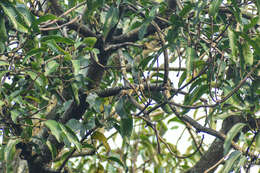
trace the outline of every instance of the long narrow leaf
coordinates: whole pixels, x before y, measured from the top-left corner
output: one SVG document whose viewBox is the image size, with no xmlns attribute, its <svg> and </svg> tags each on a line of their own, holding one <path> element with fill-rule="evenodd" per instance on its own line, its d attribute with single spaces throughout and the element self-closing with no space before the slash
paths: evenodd
<svg viewBox="0 0 260 173">
<path fill-rule="evenodd" d="M 224 146 L 224 154 L 228 154 L 226 153 L 228 152 L 231 145 L 231 143 L 234 138 L 242 129 L 246 124 L 242 123 L 237 123 L 239 124 L 234 125 L 229 131 L 227 134 L 226 141 L 225 139 Z"/>
<path fill-rule="evenodd" d="M 59 123 L 54 120 L 48 120 L 43 123 L 50 129 L 51 133 L 55 136 L 58 141 L 58 142 L 62 142 L 63 134 L 63 132 L 59 125 Z"/>
</svg>

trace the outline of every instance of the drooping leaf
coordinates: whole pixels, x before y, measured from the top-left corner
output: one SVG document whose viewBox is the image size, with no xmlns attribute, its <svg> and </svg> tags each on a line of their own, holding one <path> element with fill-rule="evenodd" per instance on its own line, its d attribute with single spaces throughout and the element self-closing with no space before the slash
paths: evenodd
<svg viewBox="0 0 260 173">
<path fill-rule="evenodd" d="M 96 43 L 97 39 L 96 37 L 86 37 L 86 39 L 85 37 L 83 41 L 86 45 L 87 43 L 87 46 L 91 48 L 94 47 L 95 43 Z"/>
<path fill-rule="evenodd" d="M 3 42 L 7 41 L 8 37 L 8 36 L 5 24 L 5 19 L 2 13 L 0 13 L 0 32 L 1 38 L 0 36 L 0 41 Z"/>
<path fill-rule="evenodd" d="M 98 131 L 95 131 L 91 136 L 92 139 L 94 139 L 98 140 L 103 143 L 103 144 L 107 151 L 108 152 L 111 150 L 109 145 L 107 141 L 107 139 L 104 134 Z"/>
<path fill-rule="evenodd" d="M 120 123 L 120 131 L 122 136 L 124 137 L 127 136 L 125 137 L 130 137 L 132 133 L 133 127 L 133 118 L 129 115 L 128 117 L 127 117 L 122 118 L 121 116 Z"/>
<path fill-rule="evenodd" d="M 231 143 L 234 138 L 242 129 L 246 124 L 242 123 L 238 123 L 236 124 L 231 128 L 227 134 L 227 136 L 224 143 L 224 154 L 225 154 L 229 151 L 231 144 Z"/>
<path fill-rule="evenodd" d="M 59 124 L 59 123 L 54 120 L 48 120 L 43 123 L 47 126 L 45 127 L 48 127 L 50 129 L 51 133 L 55 136 L 58 141 L 58 142 L 62 142 L 63 140 L 62 141 L 64 134 Z"/>
<path fill-rule="evenodd" d="M 33 16 L 25 5 L 20 3 L 17 3 L 16 8 L 17 12 L 18 11 L 26 25 L 29 27 L 31 27 L 34 22 L 35 22 L 34 20 L 34 16 Z"/>
<path fill-rule="evenodd" d="M 69 54 L 61 48 L 56 42 L 55 40 L 51 39 L 49 40 L 48 40 L 45 42 L 43 43 L 45 44 L 55 53 L 59 55 L 62 54 L 60 55 L 64 55 Z"/>
<path fill-rule="evenodd" d="M 157 103 L 159 104 L 164 102 L 165 101 L 163 93 L 159 91 L 155 91 L 150 93 L 152 94 L 150 95 L 152 99 L 156 101 L 156 103 Z M 167 104 L 164 105 L 160 108 L 164 109 L 162 110 L 169 114 L 172 112 L 170 106 Z"/>
<path fill-rule="evenodd" d="M 235 151 L 231 153 L 229 157 L 224 166 L 224 168 L 223 173 L 228 173 L 232 171 L 232 167 L 236 166 L 235 165 L 236 160 L 241 156 L 241 152 L 239 151 Z"/>
<path fill-rule="evenodd" d="M 81 145 L 76 135 L 68 126 L 61 124 L 59 124 L 60 127 L 62 131 L 65 135 L 69 141 L 70 142 L 75 145 L 78 151 L 82 150 L 81 149 Z"/>
<path fill-rule="evenodd" d="M 193 69 L 194 67 L 194 63 L 196 56 L 196 52 L 194 48 L 188 47 L 187 48 L 186 52 L 187 50 L 186 63 L 187 73 L 188 75 L 192 74 Z"/>
<path fill-rule="evenodd" d="M 0 59 L 0 66 L 5 66 L 9 65 L 9 63 L 4 61 L 1 61 Z"/>
<path fill-rule="evenodd" d="M 257 16 L 251 19 L 249 24 L 244 25 L 243 32 L 245 33 L 249 32 L 247 31 L 252 28 L 257 25 L 257 24 L 259 20 L 259 16 Z"/>
<path fill-rule="evenodd" d="M 5 146 L 4 157 L 6 158 L 4 158 L 7 162 L 8 163 L 10 164 L 14 157 L 15 152 L 15 148 L 16 144 L 17 144 L 22 141 L 20 140 L 22 139 L 10 139 L 8 142 L 6 148 Z"/>
<path fill-rule="evenodd" d="M 119 17 L 119 9 L 114 7 L 115 6 L 111 6 L 108 12 L 107 13 L 103 29 L 103 34 L 105 39 L 107 37 L 111 29 L 118 23 Z"/>
<path fill-rule="evenodd" d="M 75 82 L 71 84 L 72 89 L 74 96 L 75 99 L 78 106 L 80 104 L 79 95 L 79 89 L 76 83 Z"/>
<path fill-rule="evenodd" d="M 117 103 L 115 108 L 117 113 L 120 117 L 121 118 L 127 118 L 128 116 L 128 114 L 126 110 L 125 109 L 125 102 L 126 104 L 125 99 L 127 98 L 123 97 L 122 98 L 121 97 Z"/>
<path fill-rule="evenodd" d="M 44 36 L 39 40 L 42 42 L 47 42 L 49 40 L 55 40 L 56 43 L 64 43 L 70 45 L 70 44 L 74 44 L 74 41 L 71 39 L 57 35 L 47 35 L 49 36 Z"/>
<path fill-rule="evenodd" d="M 16 110 L 12 110 L 11 113 L 11 117 L 14 123 L 18 122 L 17 121 L 17 117 L 18 118 L 20 114 L 21 113 Z"/>
<path fill-rule="evenodd" d="M 57 155 L 57 150 L 55 145 L 48 140 L 47 141 L 46 143 L 48 147 L 51 152 L 53 160 Z"/>
<path fill-rule="evenodd" d="M 178 83 L 178 88 L 180 88 L 184 81 L 185 81 L 187 77 L 187 73 L 185 70 L 181 75 L 181 76 Z"/>
<path fill-rule="evenodd" d="M 108 157 L 107 159 L 117 163 L 123 167 L 124 169 L 125 167 L 125 166 L 123 162 L 118 158 L 113 156 Z"/>
<path fill-rule="evenodd" d="M 260 133 L 258 133 L 256 137 L 256 148 L 259 152 L 260 150 Z"/>
<path fill-rule="evenodd" d="M 209 14 L 214 17 L 215 16 L 217 15 L 219 8 L 223 0 L 215 0 L 211 2 L 209 8 Z"/>
<path fill-rule="evenodd" d="M 139 39 L 143 39 L 146 33 L 147 33 L 147 29 L 149 25 L 152 20 L 151 18 L 148 18 L 141 26 L 139 30 L 139 31 L 138 35 Z"/>
<path fill-rule="evenodd" d="M 190 103 L 192 104 L 196 102 L 196 101 L 200 99 L 203 94 L 207 93 L 208 89 L 208 85 L 201 85 L 201 86 L 196 88 L 191 94 L 191 98 Z"/>
<path fill-rule="evenodd" d="M 4 53 L 4 52 L 6 49 L 5 43 L 1 41 L 0 42 L 0 53 Z"/>
<path fill-rule="evenodd" d="M 36 24 L 38 25 L 42 23 L 43 22 L 45 22 L 51 20 L 60 19 L 58 17 L 52 14 L 48 14 L 41 16 L 36 20 Z"/>
<path fill-rule="evenodd" d="M 236 163 L 237 162 L 239 158 L 239 161 L 236 165 L 235 170 L 234 168 L 234 172 L 239 172 L 240 169 L 241 171 L 241 167 L 242 167 L 246 164 L 247 160 L 247 157 L 243 155 L 242 155 L 237 159 Z"/>
<path fill-rule="evenodd" d="M 249 65 L 252 65 L 253 63 L 253 58 L 254 60 L 253 54 L 248 44 L 249 43 L 244 43 L 242 46 L 243 55 L 245 63 Z"/>
<path fill-rule="evenodd" d="M 33 81 L 35 81 L 39 86 L 44 87 L 46 86 L 47 81 L 45 80 L 47 80 L 43 74 L 38 74 L 32 71 L 27 71 L 27 73 Z"/>
<path fill-rule="evenodd" d="M 129 106 L 128 97 L 126 96 L 124 96 L 120 98 L 116 105 L 116 110 L 117 114 L 120 116 L 120 134 L 124 137 L 130 137 L 133 129 L 133 120 L 131 116 L 129 107 L 126 106 Z"/>
<path fill-rule="evenodd" d="M 7 16 L 8 16 L 14 27 L 16 29 L 21 32 L 27 33 L 28 31 L 28 27 L 25 23 L 23 17 L 21 15 L 13 5 L 14 4 L 12 4 L 7 1 L 0 1 L 0 5 Z"/>
<path fill-rule="evenodd" d="M 233 105 L 240 106 L 243 104 L 240 99 L 239 99 L 237 94 L 236 93 L 234 94 L 226 101 Z M 228 95 L 231 91 L 232 93 L 232 87 L 228 86 L 226 86 L 223 88 L 225 95 Z"/>
<path fill-rule="evenodd" d="M 46 66 L 44 75 L 47 76 L 56 71 L 59 65 L 55 60 L 48 62 Z"/>
<path fill-rule="evenodd" d="M 46 48 L 36 48 L 29 50 L 24 58 L 23 63 L 25 63 L 27 59 L 33 56 L 41 53 L 46 52 Z"/>
<path fill-rule="evenodd" d="M 238 50 L 237 43 L 237 37 L 235 33 L 230 29 L 228 29 L 229 45 L 230 45 L 232 57 L 234 60 L 236 62 Z"/>
<path fill-rule="evenodd" d="M 179 12 L 179 16 L 183 17 L 187 16 L 185 15 L 187 14 L 193 9 L 194 5 L 193 3 L 189 2 L 187 2 L 184 6 L 180 13 Z"/>
<path fill-rule="evenodd" d="M 73 70 L 75 71 L 73 71 L 75 76 L 77 76 L 79 74 L 80 70 L 80 60 L 71 60 L 73 66 Z"/>
</svg>

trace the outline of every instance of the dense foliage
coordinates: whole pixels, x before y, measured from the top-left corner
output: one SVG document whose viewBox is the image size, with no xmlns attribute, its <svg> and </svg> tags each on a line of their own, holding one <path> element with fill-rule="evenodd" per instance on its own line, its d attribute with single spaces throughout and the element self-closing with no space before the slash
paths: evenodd
<svg viewBox="0 0 260 173">
<path fill-rule="evenodd" d="M 200 0 L 168 1 L 177 5 L 176 7 L 163 1 L 134 0 L 0 0 L 0 125 L 1 129 L 0 162 L 0 172 L 128 172 L 213 172 L 217 170 L 223 172 L 238 171 L 242 169 L 249 171 L 252 166 L 259 164 L 260 141 L 259 129 L 260 125 L 259 113 L 260 87 L 260 34 L 259 26 L 260 0 L 234 0 Z"/>
</svg>

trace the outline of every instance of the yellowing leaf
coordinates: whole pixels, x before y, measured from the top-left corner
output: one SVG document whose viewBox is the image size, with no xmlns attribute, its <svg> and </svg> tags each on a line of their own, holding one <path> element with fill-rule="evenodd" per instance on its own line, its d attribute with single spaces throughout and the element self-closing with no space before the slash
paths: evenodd
<svg viewBox="0 0 260 173">
<path fill-rule="evenodd" d="M 104 134 L 98 131 L 97 131 L 93 133 L 91 137 L 93 139 L 100 140 L 98 141 L 102 142 L 108 153 L 110 150 L 111 150 L 109 145 L 107 141 L 107 139 L 104 135 Z"/>
</svg>

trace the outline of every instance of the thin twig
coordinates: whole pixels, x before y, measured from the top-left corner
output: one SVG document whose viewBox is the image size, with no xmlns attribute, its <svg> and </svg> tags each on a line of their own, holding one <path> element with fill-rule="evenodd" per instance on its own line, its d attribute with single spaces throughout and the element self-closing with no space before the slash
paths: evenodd
<svg viewBox="0 0 260 173">
<path fill-rule="evenodd" d="M 209 168 L 205 171 L 204 172 L 204 173 L 208 173 L 212 170 L 214 169 L 223 162 L 226 156 L 225 156 L 221 159 L 215 164 L 211 167 Z"/>
<path fill-rule="evenodd" d="M 81 6 L 86 4 L 88 2 L 86 1 L 82 1 L 84 2 L 80 3 L 77 5 L 68 10 L 59 16 L 57 17 L 59 18 L 52 21 L 46 23 L 42 25 L 41 26 L 41 27 L 45 27 L 54 23 L 58 21 L 60 17 L 61 18 L 65 16 L 74 10 L 80 7 Z"/>
<path fill-rule="evenodd" d="M 78 21 L 81 19 L 81 16 L 78 16 L 68 22 L 59 26 L 55 27 L 43 28 L 44 27 L 39 28 L 41 32 L 42 31 L 47 31 L 56 30 L 68 25 L 69 25 Z"/>
</svg>

